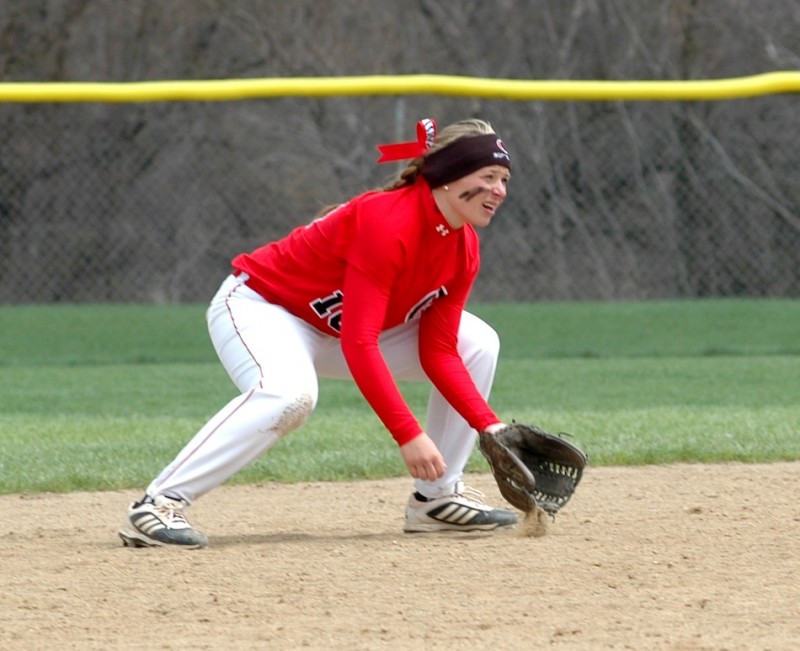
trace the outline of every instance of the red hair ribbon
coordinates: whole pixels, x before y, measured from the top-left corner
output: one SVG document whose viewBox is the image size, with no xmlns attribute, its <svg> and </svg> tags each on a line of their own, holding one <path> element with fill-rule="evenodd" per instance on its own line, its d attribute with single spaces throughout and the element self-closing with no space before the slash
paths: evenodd
<svg viewBox="0 0 800 651">
<path fill-rule="evenodd" d="M 416 128 L 417 140 L 409 142 L 378 145 L 377 149 L 382 153 L 377 162 L 382 163 L 413 159 L 423 155 L 433 144 L 436 134 L 436 122 L 429 117 L 419 121 Z"/>
</svg>

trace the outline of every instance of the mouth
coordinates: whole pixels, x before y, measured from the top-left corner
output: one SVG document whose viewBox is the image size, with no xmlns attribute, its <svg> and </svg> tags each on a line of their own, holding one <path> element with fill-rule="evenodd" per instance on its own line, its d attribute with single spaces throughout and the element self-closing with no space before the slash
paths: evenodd
<svg viewBox="0 0 800 651">
<path fill-rule="evenodd" d="M 493 202 L 488 202 L 488 201 L 481 204 L 483 209 L 492 217 L 497 211 L 500 205 Z"/>
</svg>

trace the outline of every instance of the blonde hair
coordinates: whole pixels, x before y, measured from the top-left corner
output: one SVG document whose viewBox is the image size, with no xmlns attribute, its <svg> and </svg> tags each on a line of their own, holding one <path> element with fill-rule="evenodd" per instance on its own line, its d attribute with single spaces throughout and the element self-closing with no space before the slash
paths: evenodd
<svg viewBox="0 0 800 651">
<path fill-rule="evenodd" d="M 478 119 L 468 119 L 449 124 L 438 133 L 432 146 L 427 153 L 432 153 L 441 149 L 464 137 L 471 137 L 496 133 L 489 122 Z M 410 162 L 397 178 L 380 189 L 387 191 L 394 190 L 414 184 L 424 167 L 424 157 L 418 157 Z"/>
</svg>

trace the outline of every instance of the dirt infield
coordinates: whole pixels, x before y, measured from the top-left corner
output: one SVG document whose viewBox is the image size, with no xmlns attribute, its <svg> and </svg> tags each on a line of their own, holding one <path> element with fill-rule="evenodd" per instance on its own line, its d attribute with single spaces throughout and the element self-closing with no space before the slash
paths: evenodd
<svg viewBox="0 0 800 651">
<path fill-rule="evenodd" d="M 688 465 L 636 468 L 590 468 L 576 496 L 541 537 L 525 537 L 521 529 L 497 534 L 402 534 L 402 511 L 411 483 L 404 479 L 338 484 L 267 485 L 221 488 L 192 507 L 193 523 L 210 535 L 211 548 L 198 551 L 124 549 L 114 534 L 129 500 L 138 495 L 127 492 L 0 496 L 0 649 L 317 649 L 321 650 L 388 649 L 663 649 L 676 650 L 796 649 L 800 643 L 800 462 L 770 465 Z M 490 475 L 468 476 L 469 483 L 501 502 Z"/>
</svg>

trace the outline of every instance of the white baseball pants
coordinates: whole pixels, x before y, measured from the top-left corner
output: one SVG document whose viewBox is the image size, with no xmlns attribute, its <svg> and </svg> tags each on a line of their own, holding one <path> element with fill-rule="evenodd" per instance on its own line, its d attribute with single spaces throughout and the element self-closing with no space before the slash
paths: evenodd
<svg viewBox="0 0 800 651">
<path fill-rule="evenodd" d="M 315 408 L 318 397 L 318 377 L 351 378 L 338 338 L 327 335 L 278 306 L 271 304 L 245 284 L 246 274 L 227 277 L 213 299 L 207 312 L 208 327 L 213 344 L 224 367 L 241 393 L 220 410 L 188 443 L 147 489 L 149 496 L 165 495 L 191 503 L 223 482 L 260 456 L 286 434 L 302 425 Z M 431 499 L 450 494 L 461 476 L 475 444 L 476 433 L 434 387 L 430 395 L 425 430 L 440 450 L 447 466 L 446 474 L 435 482 L 415 480 L 415 489 Z M 464 311 L 459 331 L 459 351 L 479 390 L 487 400 L 493 382 L 499 351 L 499 337 L 490 326 L 470 313 Z M 418 353 L 418 320 L 387 330 L 380 338 L 381 351 L 396 380 L 428 381 L 420 365 Z"/>
</svg>

